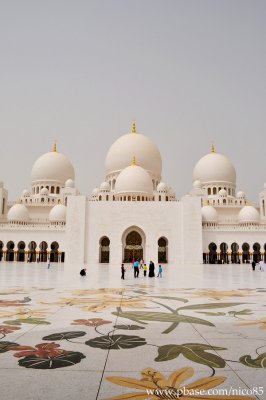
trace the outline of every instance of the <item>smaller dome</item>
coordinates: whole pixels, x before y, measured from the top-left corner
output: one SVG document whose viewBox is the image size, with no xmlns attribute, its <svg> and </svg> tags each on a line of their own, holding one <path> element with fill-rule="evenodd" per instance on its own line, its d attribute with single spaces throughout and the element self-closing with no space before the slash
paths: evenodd
<svg viewBox="0 0 266 400">
<path fill-rule="evenodd" d="M 168 188 L 166 184 L 164 182 L 160 182 L 157 186 L 157 192 L 168 192 Z"/>
<path fill-rule="evenodd" d="M 204 222 L 208 222 L 217 223 L 218 219 L 218 214 L 215 208 L 209 205 L 208 205 L 201 207 L 202 221 Z"/>
<path fill-rule="evenodd" d="M 240 199 L 241 198 L 245 198 L 245 193 L 242 191 L 238 191 L 236 197 Z"/>
<path fill-rule="evenodd" d="M 110 186 L 108 182 L 105 181 L 101 183 L 100 188 L 101 191 L 110 191 Z"/>
<path fill-rule="evenodd" d="M 247 205 L 248 206 L 244 206 L 239 212 L 238 217 L 238 221 L 240 224 L 249 223 L 258 224 L 259 222 L 259 213 L 255 207 Z"/>
<path fill-rule="evenodd" d="M 66 216 L 67 208 L 65 205 L 61 204 L 56 204 L 52 209 L 49 214 L 49 221 L 52 222 L 66 222 Z"/>
<path fill-rule="evenodd" d="M 7 217 L 8 221 L 15 222 L 27 222 L 30 220 L 29 213 L 29 212 L 26 206 L 22 204 L 16 204 L 12 206 L 8 212 Z"/>
<path fill-rule="evenodd" d="M 99 188 L 94 188 L 92 192 L 93 197 L 94 196 L 97 196 L 99 193 Z"/>
<path fill-rule="evenodd" d="M 68 179 L 65 183 L 65 187 L 68 188 L 74 188 L 75 184 L 73 179 Z"/>
<path fill-rule="evenodd" d="M 22 197 L 26 197 L 30 196 L 30 193 L 28 189 L 24 189 L 22 192 Z"/>
<path fill-rule="evenodd" d="M 119 175 L 116 182 L 116 194 L 123 194 L 121 193 L 130 194 L 142 194 L 152 196 L 153 194 L 153 185 L 152 180 L 148 172 L 143 168 L 137 165 L 133 164 L 125 168 Z"/>
<path fill-rule="evenodd" d="M 225 189 L 221 189 L 218 194 L 219 194 L 219 196 L 225 197 L 227 195 L 227 191 Z"/>
<path fill-rule="evenodd" d="M 196 179 L 193 183 L 193 188 L 195 189 L 199 189 L 203 186 L 202 185 L 200 181 Z"/>
<path fill-rule="evenodd" d="M 40 191 L 40 194 L 43 195 L 48 195 L 49 194 L 49 190 L 45 187 L 46 188 L 42 188 Z"/>
</svg>

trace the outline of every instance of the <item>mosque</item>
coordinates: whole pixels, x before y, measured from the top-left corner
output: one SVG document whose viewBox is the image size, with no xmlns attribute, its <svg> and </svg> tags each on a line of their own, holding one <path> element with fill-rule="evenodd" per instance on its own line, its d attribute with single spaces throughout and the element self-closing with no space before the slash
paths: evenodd
<svg viewBox="0 0 266 400">
<path fill-rule="evenodd" d="M 176 265 L 180 263 L 250 263 L 253 259 L 257 262 L 262 259 L 266 262 L 266 216 L 265 212 L 266 184 L 259 196 L 259 205 L 249 203 L 243 191 L 236 191 L 236 171 L 230 160 L 225 156 L 216 152 L 213 145 L 210 153 L 202 157 L 195 166 L 193 172 L 193 184 L 190 193 L 178 200 L 171 186 L 161 180 L 162 162 L 159 150 L 149 138 L 137 132 L 135 123 L 133 123 L 131 132 L 120 137 L 111 146 L 105 159 L 105 180 L 88 195 L 81 194 L 75 186 L 75 170 L 69 159 L 58 151 L 55 144 L 53 151 L 44 154 L 37 159 L 33 165 L 31 173 L 31 188 L 23 190 L 20 199 L 14 202 L 8 200 L 8 191 L 0 181 L 0 261 L 37 262 L 65 262 L 72 264 L 88 263 L 88 265 L 129 263 L 134 259 L 152 260 L 157 263 Z"/>
</svg>

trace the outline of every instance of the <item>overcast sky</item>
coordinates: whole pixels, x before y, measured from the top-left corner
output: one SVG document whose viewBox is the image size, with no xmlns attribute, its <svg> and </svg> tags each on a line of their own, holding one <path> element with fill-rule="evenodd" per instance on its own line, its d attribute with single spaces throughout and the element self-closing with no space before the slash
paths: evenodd
<svg viewBox="0 0 266 400">
<path fill-rule="evenodd" d="M 266 179 L 266 2 L 258 0 L 96 0 L 0 0 L 0 176 L 9 192 L 9 200 L 16 200 L 24 188 L 30 187 L 31 168 L 36 158 L 52 149 L 55 138 L 58 142 L 58 150 L 69 157 L 75 167 L 77 187 L 86 195 L 104 180 L 104 162 L 108 148 L 119 136 L 130 131 L 132 119 L 136 118 L 138 131 L 152 139 L 160 150 L 163 162 L 163 179 L 176 190 L 178 198 L 190 190 L 192 183 L 192 170 L 198 159 L 209 152 L 213 140 L 217 151 L 229 157 L 236 168 L 238 188 L 244 190 L 250 199 L 256 201 Z"/>
</svg>

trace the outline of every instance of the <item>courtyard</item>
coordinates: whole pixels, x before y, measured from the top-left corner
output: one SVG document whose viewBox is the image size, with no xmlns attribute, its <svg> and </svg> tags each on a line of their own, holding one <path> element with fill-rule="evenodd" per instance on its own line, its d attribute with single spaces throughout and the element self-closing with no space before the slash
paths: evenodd
<svg viewBox="0 0 266 400">
<path fill-rule="evenodd" d="M 139 278 L 134 278 L 131 265 L 127 265 L 124 282 L 120 278 L 120 267 L 116 265 L 88 267 L 87 276 L 80 278 L 79 271 L 84 265 L 53 264 L 47 270 L 47 264 L 25 263 L 0 263 L 0 361 L 2 397 L 7 400 L 80 399 L 139 399 L 176 398 L 187 390 L 189 394 L 182 398 L 205 399 L 204 395 L 195 395 L 195 390 L 204 390 L 212 399 L 265 399 L 264 389 L 266 360 L 266 290 L 265 286 L 266 274 L 257 270 L 253 272 L 250 265 L 181 265 L 163 267 L 163 278 L 144 278 L 142 269 Z"/>
</svg>

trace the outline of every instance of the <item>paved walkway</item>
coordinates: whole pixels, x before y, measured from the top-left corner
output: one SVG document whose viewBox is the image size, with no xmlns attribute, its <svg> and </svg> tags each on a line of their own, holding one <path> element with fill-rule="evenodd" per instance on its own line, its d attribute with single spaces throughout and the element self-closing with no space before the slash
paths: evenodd
<svg viewBox="0 0 266 400">
<path fill-rule="evenodd" d="M 266 399 L 265 375 L 266 361 L 266 272 L 252 271 L 249 265 L 186 265 L 164 267 L 163 278 L 144 278 L 142 270 L 138 279 L 134 278 L 131 266 L 127 266 L 125 282 L 120 280 L 120 268 L 115 266 L 97 266 L 88 269 L 88 276 L 81 278 L 78 271 L 84 266 L 52 265 L 49 270 L 45 264 L 0 263 L 0 358 L 1 398 L 8 400 L 34 400 L 145 399 L 175 398 L 183 393 L 183 399 L 206 399 L 203 394 L 196 396 L 196 392 L 209 390 L 210 399 L 245 399 L 249 398 Z"/>
</svg>

